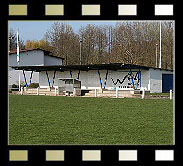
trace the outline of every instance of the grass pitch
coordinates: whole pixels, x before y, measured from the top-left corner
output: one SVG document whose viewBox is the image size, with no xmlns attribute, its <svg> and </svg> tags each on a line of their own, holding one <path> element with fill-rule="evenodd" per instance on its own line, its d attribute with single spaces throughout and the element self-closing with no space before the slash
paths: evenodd
<svg viewBox="0 0 183 166">
<path fill-rule="evenodd" d="M 46 145 L 50 144 L 65 145 L 91 145 L 95 144 L 99 145 L 103 144 L 108 145 L 120 145 L 165 144 L 173 144 L 173 101 L 168 99 L 135 99 L 97 98 L 68 97 L 42 96 L 31 96 L 9 95 L 9 144 L 24 145 Z"/>
</svg>

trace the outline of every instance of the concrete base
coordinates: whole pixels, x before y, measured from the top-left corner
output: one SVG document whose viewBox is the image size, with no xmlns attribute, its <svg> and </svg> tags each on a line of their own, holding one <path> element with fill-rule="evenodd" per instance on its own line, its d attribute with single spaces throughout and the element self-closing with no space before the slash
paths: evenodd
<svg viewBox="0 0 183 166">
<path fill-rule="evenodd" d="M 50 88 L 52 89 L 48 88 L 40 88 L 39 91 L 39 95 L 42 95 L 55 96 L 55 88 Z M 24 88 L 23 96 L 24 95 L 37 95 L 37 88 Z"/>
<path fill-rule="evenodd" d="M 140 90 L 123 90 L 119 89 L 118 92 L 118 98 L 123 98 L 125 97 L 130 98 L 137 97 L 141 97 L 140 92 Z M 97 97 L 116 97 L 116 90 L 114 89 L 110 90 L 104 89 L 97 89 Z M 87 92 L 84 96 L 85 97 L 95 97 L 95 90 L 90 90 L 88 94 Z"/>
<path fill-rule="evenodd" d="M 141 98 L 141 91 L 139 90 L 131 90 L 133 89 L 125 90 L 119 89 L 118 92 L 118 98 Z M 114 89 L 111 90 L 107 89 L 97 89 L 97 97 L 105 97 L 116 98 L 116 90 Z M 55 88 L 39 88 L 39 95 L 55 96 Z M 37 88 L 24 88 L 23 96 L 24 95 L 37 95 Z M 87 94 L 86 92 L 83 96 L 84 97 L 95 97 L 95 90 L 93 89 L 94 90 L 89 90 Z M 56 96 L 76 96 L 74 94 L 68 93 L 64 92 L 66 93 L 60 94 L 58 95 L 58 88 L 56 91 Z M 18 94 L 21 92 L 16 93 Z M 147 93 L 149 92 L 148 90 Z"/>
</svg>

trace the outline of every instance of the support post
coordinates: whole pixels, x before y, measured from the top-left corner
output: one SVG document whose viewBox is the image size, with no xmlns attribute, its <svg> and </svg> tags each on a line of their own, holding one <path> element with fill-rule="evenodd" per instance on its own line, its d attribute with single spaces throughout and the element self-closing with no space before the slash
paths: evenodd
<svg viewBox="0 0 183 166">
<path fill-rule="evenodd" d="M 21 84 L 20 81 L 21 83 L 20 78 L 20 70 L 19 72 L 19 92 L 21 89 Z"/>
<path fill-rule="evenodd" d="M 27 88 L 26 76 L 24 71 L 23 69 L 23 73 L 26 86 Z"/>
<path fill-rule="evenodd" d="M 70 69 L 70 76 L 72 80 L 72 71 Z"/>
<path fill-rule="evenodd" d="M 133 77 L 131 69 L 130 68 L 130 72 L 132 81 L 133 89 L 135 89 L 134 84 Z"/>
<path fill-rule="evenodd" d="M 141 87 L 141 70 L 140 72 L 140 89 Z"/>
<path fill-rule="evenodd" d="M 77 78 L 79 81 L 80 71 L 80 70 L 79 70 Z"/>
<path fill-rule="evenodd" d="M 138 72 L 138 77 L 136 86 L 136 90 L 138 87 L 139 79 L 139 75 L 140 69 Z"/>
<path fill-rule="evenodd" d="M 105 80 L 104 85 L 104 90 L 107 82 L 108 71 L 107 69 Z"/>
<path fill-rule="evenodd" d="M 30 87 L 32 77 L 33 71 L 31 73 L 29 86 Z"/>
<path fill-rule="evenodd" d="M 142 92 L 142 99 L 146 98 L 145 97 L 145 89 L 143 89 Z"/>
<path fill-rule="evenodd" d="M 52 88 L 54 86 L 54 82 L 56 71 L 55 69 L 53 79 Z"/>
<path fill-rule="evenodd" d="M 118 89 L 116 87 L 116 98 L 118 98 Z"/>
<path fill-rule="evenodd" d="M 47 72 L 46 70 L 46 74 L 48 82 L 49 88 L 51 88 L 50 85 L 49 77 Z"/>
<path fill-rule="evenodd" d="M 102 90 L 102 83 L 100 75 L 100 71 L 98 70 L 99 79 L 101 87 Z"/>
<path fill-rule="evenodd" d="M 95 97 L 97 97 L 97 89 L 95 87 Z"/>
<path fill-rule="evenodd" d="M 170 100 L 172 100 L 173 96 L 172 89 L 170 89 Z"/>
</svg>

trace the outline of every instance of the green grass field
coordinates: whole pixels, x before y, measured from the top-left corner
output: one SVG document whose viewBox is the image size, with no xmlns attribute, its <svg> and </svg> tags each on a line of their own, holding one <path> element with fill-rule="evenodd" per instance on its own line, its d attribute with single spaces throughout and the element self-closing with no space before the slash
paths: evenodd
<svg viewBox="0 0 183 166">
<path fill-rule="evenodd" d="M 173 144 L 173 101 L 168 99 L 144 99 L 146 100 L 138 99 L 94 98 L 47 96 L 31 96 L 9 95 L 9 144 L 33 145 L 38 144 L 44 145 L 49 144 L 65 145 L 66 144 L 75 144 L 82 145 L 95 144 L 99 145 L 104 144 L 112 145 L 127 144 Z"/>
</svg>

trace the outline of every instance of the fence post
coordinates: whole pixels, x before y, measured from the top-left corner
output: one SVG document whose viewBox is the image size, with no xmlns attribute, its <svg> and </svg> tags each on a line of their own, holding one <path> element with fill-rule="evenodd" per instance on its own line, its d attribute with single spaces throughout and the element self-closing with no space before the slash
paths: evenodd
<svg viewBox="0 0 183 166">
<path fill-rule="evenodd" d="M 116 87 L 116 98 L 118 98 L 118 89 Z"/>
<path fill-rule="evenodd" d="M 23 87 L 21 87 L 21 95 L 23 95 Z"/>
<path fill-rule="evenodd" d="M 57 96 L 57 88 L 55 86 L 55 96 Z"/>
<path fill-rule="evenodd" d="M 145 97 L 145 89 L 143 89 L 142 92 L 142 99 L 146 98 Z"/>
<path fill-rule="evenodd" d="M 95 87 L 95 97 L 97 97 L 97 89 Z"/>
<path fill-rule="evenodd" d="M 39 86 L 37 89 L 37 95 L 39 95 Z"/>
<path fill-rule="evenodd" d="M 170 99 L 171 101 L 173 97 L 172 93 L 172 89 L 170 89 Z"/>
<path fill-rule="evenodd" d="M 74 88 L 73 91 L 73 96 L 77 95 L 76 94 L 76 88 Z"/>
</svg>

